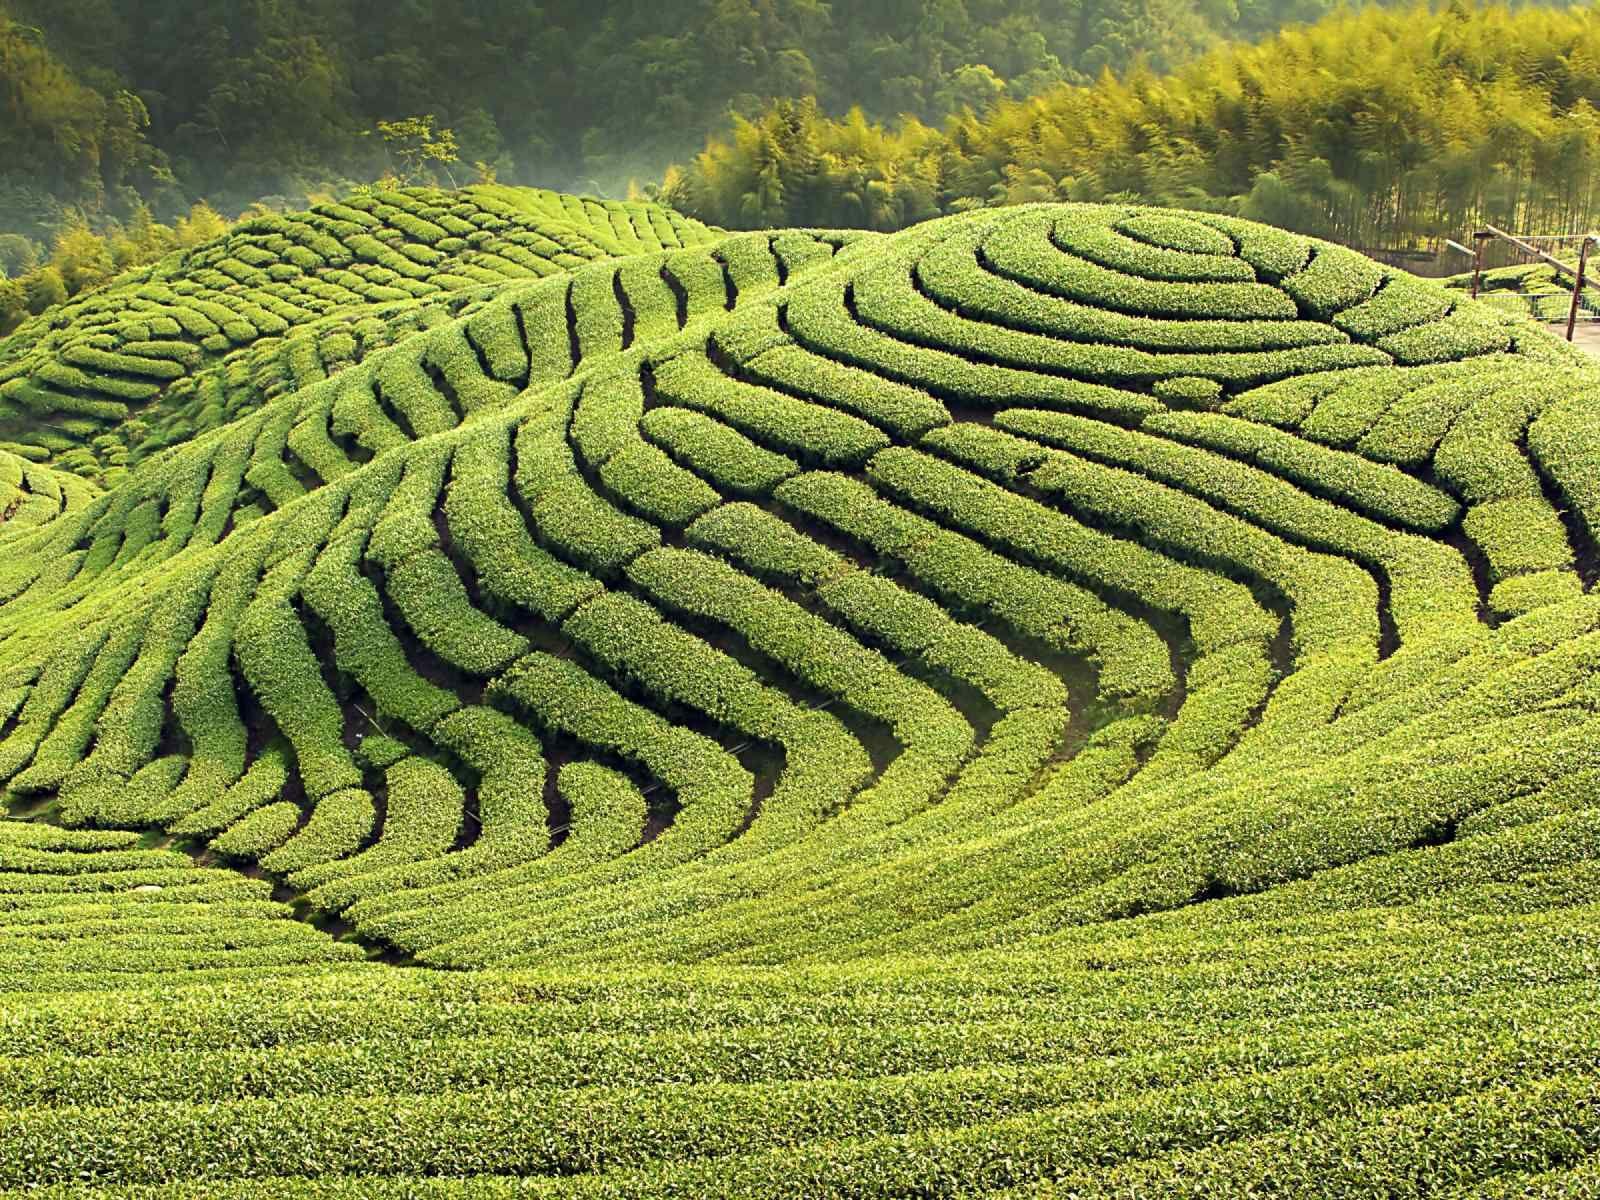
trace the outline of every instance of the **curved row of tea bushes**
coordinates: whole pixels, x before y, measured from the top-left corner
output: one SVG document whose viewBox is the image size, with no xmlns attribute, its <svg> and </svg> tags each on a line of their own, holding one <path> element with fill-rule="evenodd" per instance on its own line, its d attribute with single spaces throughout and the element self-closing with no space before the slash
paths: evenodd
<svg viewBox="0 0 1600 1200">
<path fill-rule="evenodd" d="M 35 460 L 36 452 L 22 445 L 12 448 L 0 446 L 0 537 L 44 525 L 59 515 L 82 508 L 97 495 L 97 488 L 77 476 L 55 471 Z"/>
<path fill-rule="evenodd" d="M 110 831 L 67 831 L 3 820 L 0 824 L 0 961 L 15 987 L 55 976 L 87 981 L 115 979 L 120 972 L 144 970 L 265 969 L 299 966 L 329 966 L 365 957 L 358 948 L 342 945 L 292 917 L 289 906 L 270 900 L 270 886 L 216 866 L 202 866 L 174 848 L 144 848 L 136 835 Z"/>
</svg>

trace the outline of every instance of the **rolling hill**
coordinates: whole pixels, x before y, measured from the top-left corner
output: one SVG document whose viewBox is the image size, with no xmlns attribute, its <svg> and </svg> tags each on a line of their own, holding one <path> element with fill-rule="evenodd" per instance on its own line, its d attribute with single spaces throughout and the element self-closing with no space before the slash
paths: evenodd
<svg viewBox="0 0 1600 1200">
<path fill-rule="evenodd" d="M 726 235 L 653 208 L 481 191 L 384 194 L 254 226 L 52 314 L 1 345 L 0 731 L 0 1195 L 337 1196 L 1595 1195 L 1600 1190 L 1599 885 L 1600 881 L 1600 372 L 1540 329 L 1332 245 L 1233 218 L 1128 207 L 1053 205 L 979 211 L 889 235 L 803 230 Z"/>
<path fill-rule="evenodd" d="M 0 444 L 30 457 L 58 460 L 95 481 L 121 478 L 122 469 L 153 452 L 204 433 L 279 395 L 311 385 L 414 332 L 469 315 L 505 283 L 557 275 L 588 262 L 712 241 L 711 230 L 663 208 L 587 200 L 540 190 L 481 186 L 454 193 L 428 189 L 360 194 L 306 213 L 254 217 L 217 242 L 181 252 L 38 317 L 0 343 Z"/>
</svg>

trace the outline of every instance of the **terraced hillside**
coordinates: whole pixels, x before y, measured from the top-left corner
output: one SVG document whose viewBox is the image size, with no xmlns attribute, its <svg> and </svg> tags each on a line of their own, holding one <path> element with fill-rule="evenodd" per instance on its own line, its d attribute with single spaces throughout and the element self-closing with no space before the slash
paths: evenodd
<svg viewBox="0 0 1600 1200">
<path fill-rule="evenodd" d="M 0 344 L 0 447 L 50 459 L 93 480 L 120 479 L 126 466 L 252 410 L 268 399 L 308 386 L 415 332 L 467 315 L 505 283 L 553 276 L 590 262 L 711 241 L 710 229 L 662 208 L 582 199 L 541 190 L 484 186 L 453 192 L 422 189 L 361 194 L 305 213 L 263 216 L 240 224 L 226 238 L 166 259 L 37 318 Z"/>
<path fill-rule="evenodd" d="M 76 448 L 27 466 L 0 548 L 0 876 L 0 1195 L 241 1196 L 1599 1195 L 1600 741 L 1600 374 L 1544 332 L 1335 247 L 1227 217 L 1057 205 L 974 213 L 887 236 L 807 231 L 722 236 L 635 208 L 659 244 L 609 244 L 538 279 L 452 289 L 427 318 L 395 317 L 367 354 L 323 354 L 297 385 L 240 371 L 246 398 L 172 436 L 241 358 L 201 360 L 113 427 L 166 429 L 99 492 L 58 479 Z M 54 351 L 35 329 L 13 382 L 50 384 Z M 276 363 L 339 334 L 314 320 L 260 353 Z M 70 321 L 51 347 L 90 344 Z"/>
</svg>

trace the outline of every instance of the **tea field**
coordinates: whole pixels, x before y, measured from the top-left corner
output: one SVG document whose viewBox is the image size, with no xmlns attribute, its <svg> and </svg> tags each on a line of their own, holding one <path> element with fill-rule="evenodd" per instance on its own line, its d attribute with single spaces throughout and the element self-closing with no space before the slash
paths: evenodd
<svg viewBox="0 0 1600 1200">
<path fill-rule="evenodd" d="M 289 217 L 263 217 L 34 320 L 0 345 L 0 1135 L 0 1197 L 1600 1196 L 1600 369 L 1529 321 L 1309 238 L 1222 216 L 1083 204 L 985 209 L 887 235 L 818 230 L 727 234 L 654 207 L 496 188 L 369 193 Z"/>
</svg>

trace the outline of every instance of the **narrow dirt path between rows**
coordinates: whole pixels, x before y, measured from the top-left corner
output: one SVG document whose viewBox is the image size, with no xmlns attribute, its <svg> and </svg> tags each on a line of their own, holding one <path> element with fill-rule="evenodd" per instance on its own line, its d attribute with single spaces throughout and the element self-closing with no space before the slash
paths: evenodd
<svg viewBox="0 0 1600 1200">
<path fill-rule="evenodd" d="M 1576 324 L 1572 344 L 1592 357 L 1600 359 L 1600 320 L 1581 320 Z M 1565 322 L 1544 325 L 1558 337 L 1565 338 Z"/>
</svg>

